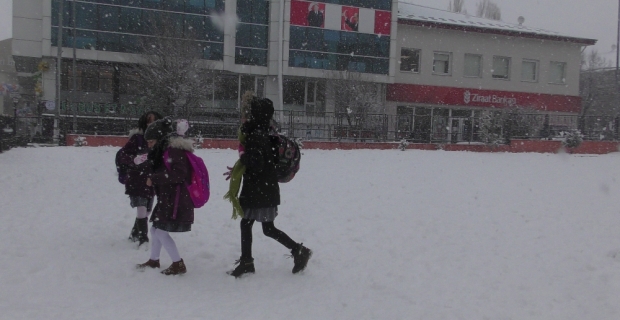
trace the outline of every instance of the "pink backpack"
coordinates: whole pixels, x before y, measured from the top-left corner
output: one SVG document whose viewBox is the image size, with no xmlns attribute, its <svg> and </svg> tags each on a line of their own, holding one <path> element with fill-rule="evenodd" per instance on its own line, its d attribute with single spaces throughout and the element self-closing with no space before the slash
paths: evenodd
<svg viewBox="0 0 620 320">
<path fill-rule="evenodd" d="M 192 178 L 190 183 L 185 184 L 194 205 L 194 208 L 200 208 L 209 201 L 210 193 L 210 188 L 208 171 L 202 159 L 191 152 L 186 151 L 186 155 L 192 168 Z M 163 156 L 165 165 L 168 170 L 170 170 L 168 151 L 167 149 Z M 175 202 L 175 211 L 178 204 L 178 199 L 179 195 L 177 192 L 177 198 Z"/>
</svg>

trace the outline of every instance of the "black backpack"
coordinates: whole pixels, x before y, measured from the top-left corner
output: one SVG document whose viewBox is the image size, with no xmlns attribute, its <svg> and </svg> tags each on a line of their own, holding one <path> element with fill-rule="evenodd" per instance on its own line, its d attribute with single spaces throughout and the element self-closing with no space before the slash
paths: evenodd
<svg viewBox="0 0 620 320">
<path fill-rule="evenodd" d="M 120 158 L 122 154 L 123 149 L 121 148 L 116 154 L 115 159 L 115 163 L 118 175 L 118 180 L 121 184 L 125 184 L 127 182 L 128 178 L 128 166 L 120 163 Z"/>
<path fill-rule="evenodd" d="M 275 159 L 275 165 L 278 182 L 283 183 L 291 181 L 299 170 L 300 166 L 300 161 L 301 155 L 300 148 L 297 142 L 281 134 L 272 132 L 270 139 L 272 143 Z"/>
</svg>

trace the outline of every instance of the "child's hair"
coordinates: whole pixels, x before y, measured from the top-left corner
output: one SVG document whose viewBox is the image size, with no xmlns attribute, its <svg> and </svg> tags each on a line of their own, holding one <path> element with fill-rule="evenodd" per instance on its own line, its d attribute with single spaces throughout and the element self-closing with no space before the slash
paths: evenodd
<svg viewBox="0 0 620 320">
<path fill-rule="evenodd" d="M 153 120 L 155 121 L 159 120 L 163 118 L 162 115 L 155 111 L 150 111 L 145 113 L 139 118 L 138 123 L 138 128 L 143 132 L 145 132 L 147 127 L 148 127 L 148 119 L 150 115 L 153 115 L 155 119 Z"/>
</svg>

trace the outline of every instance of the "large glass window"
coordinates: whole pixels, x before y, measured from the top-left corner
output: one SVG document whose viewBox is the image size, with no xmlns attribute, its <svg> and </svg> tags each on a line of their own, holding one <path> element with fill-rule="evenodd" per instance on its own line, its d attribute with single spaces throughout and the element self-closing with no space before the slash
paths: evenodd
<svg viewBox="0 0 620 320">
<path fill-rule="evenodd" d="M 85 3 L 80 3 L 76 2 L 76 28 L 96 30 L 97 28 L 97 7 L 95 4 Z M 72 21 L 64 21 L 63 24 L 72 26 Z"/>
<path fill-rule="evenodd" d="M 269 2 L 266 0 L 237 0 L 237 14 L 241 23 L 237 25 L 236 36 L 235 64 L 239 64 L 263 66 L 267 66 L 267 50 L 257 50 L 259 49 L 268 49 L 269 33 Z"/>
<path fill-rule="evenodd" d="M 162 0 L 142 0 L 142 6 L 146 8 L 152 8 L 159 9 L 161 6 Z"/>
<path fill-rule="evenodd" d="M 215 78 L 214 91 L 215 108 L 228 108 L 235 109 L 238 107 L 239 85 L 239 77 L 236 75 L 219 75 Z"/>
<path fill-rule="evenodd" d="M 530 82 L 534 82 L 538 81 L 538 61 L 533 60 L 529 60 L 525 59 L 527 60 L 523 60 L 522 64 L 521 75 L 521 80 L 523 81 Z"/>
<path fill-rule="evenodd" d="M 402 71 L 408 71 L 416 73 L 420 72 L 420 49 L 401 48 L 400 69 Z"/>
<path fill-rule="evenodd" d="M 248 48 L 240 48 L 236 48 L 235 61 L 236 64 L 250 65 L 263 66 L 267 66 L 267 50 L 254 49 Z"/>
<path fill-rule="evenodd" d="M 237 14 L 240 22 L 250 23 L 265 24 L 269 24 L 269 2 L 266 0 L 237 0 Z"/>
<path fill-rule="evenodd" d="M 305 80 L 301 79 L 291 78 L 285 78 L 283 82 L 283 102 L 285 110 L 295 110 L 300 111 L 304 110 L 305 100 Z"/>
<path fill-rule="evenodd" d="M 566 63 L 562 62 L 551 61 L 550 66 L 550 83 L 559 84 L 565 84 L 566 82 Z"/>
<path fill-rule="evenodd" d="M 493 64 L 492 77 L 496 79 L 510 79 L 510 63 L 511 59 L 509 57 L 495 56 L 493 58 Z"/>
<path fill-rule="evenodd" d="M 434 74 L 445 75 L 449 75 L 451 71 L 450 68 L 451 53 L 438 52 L 434 52 L 433 68 L 433 72 Z"/>
<path fill-rule="evenodd" d="M 205 16 L 187 15 L 185 17 L 185 29 L 184 33 L 186 38 L 195 39 L 203 39 L 206 37 L 205 28 Z"/>
<path fill-rule="evenodd" d="M 121 52 L 138 53 L 142 42 L 145 38 L 139 35 L 153 35 L 154 23 L 165 23 L 173 33 L 166 36 L 199 40 L 197 43 L 204 52 L 200 54 L 206 59 L 223 60 L 223 33 L 215 27 L 207 15 L 184 14 L 183 10 L 191 12 L 201 10 L 196 8 L 208 8 L 223 9 L 224 0 L 92 0 L 100 4 L 64 0 L 64 9 L 63 24 L 66 28 L 63 32 L 63 46 L 72 48 L 75 37 L 76 48 Z M 245 42 L 250 43 L 252 47 L 259 45 L 263 49 L 267 49 L 267 26 L 254 27 Z M 59 0 L 52 0 L 52 45 L 56 46 L 58 39 L 58 20 Z M 76 17 L 76 34 L 74 38 L 72 29 L 72 6 L 75 2 L 77 12 Z M 150 8 L 163 9 L 180 12 L 167 12 L 156 10 L 146 10 L 142 8 Z M 255 56 L 262 56 L 260 52 Z M 113 4 L 121 6 L 109 6 Z"/>
<path fill-rule="evenodd" d="M 184 11 L 185 7 L 185 0 L 163 0 L 162 3 L 162 8 L 163 10 L 176 11 Z"/>
<path fill-rule="evenodd" d="M 98 10 L 99 24 L 99 30 L 106 31 L 119 31 L 119 7 L 105 6 L 99 6 Z"/>
<path fill-rule="evenodd" d="M 365 8 L 385 10 L 390 11 L 392 2 L 389 0 L 325 0 L 324 2 L 328 3 L 339 4 L 349 6 L 353 6 Z"/>
<path fill-rule="evenodd" d="M 139 34 L 143 32 L 142 21 L 142 11 L 144 11 L 140 9 L 128 8 L 120 8 L 120 19 L 119 30 L 123 32 L 130 33 L 135 33 Z"/>
<path fill-rule="evenodd" d="M 112 33 L 104 33 L 100 32 L 99 34 L 98 32 L 97 50 L 106 51 L 114 51 L 118 52 L 120 48 L 119 43 L 120 45 L 120 34 Z"/>
<path fill-rule="evenodd" d="M 464 59 L 464 76 L 467 77 L 478 77 L 478 78 L 482 77 L 482 56 L 474 54 L 465 54 Z"/>
<path fill-rule="evenodd" d="M 75 75 L 75 91 L 93 92 L 112 93 L 114 83 L 113 81 L 116 70 L 112 65 L 101 65 L 79 62 L 76 64 Z M 63 75 L 61 85 L 62 90 L 68 91 L 73 90 L 73 74 L 74 76 L 72 61 L 65 61 L 63 65 Z"/>
<path fill-rule="evenodd" d="M 268 26 L 249 24 L 239 24 L 237 28 L 236 35 L 236 46 L 240 47 L 261 48 L 268 48 Z"/>
</svg>

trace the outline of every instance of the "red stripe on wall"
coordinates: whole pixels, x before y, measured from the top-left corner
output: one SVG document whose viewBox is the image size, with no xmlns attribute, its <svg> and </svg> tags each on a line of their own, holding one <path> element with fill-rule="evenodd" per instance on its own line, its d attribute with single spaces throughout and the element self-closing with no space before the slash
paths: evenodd
<svg viewBox="0 0 620 320">
<path fill-rule="evenodd" d="M 409 84 L 388 84 L 387 89 L 387 101 L 454 106 L 488 107 L 501 108 L 519 107 L 542 111 L 578 113 L 581 111 L 581 98 L 577 96 L 569 96 L 531 93 L 487 90 L 421 85 Z"/>
</svg>

